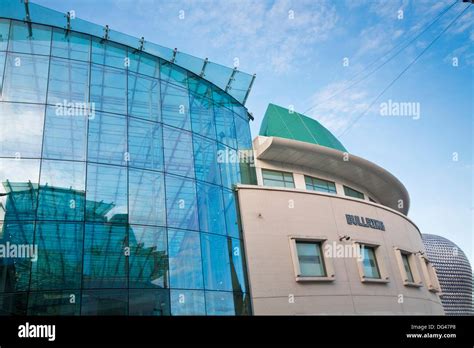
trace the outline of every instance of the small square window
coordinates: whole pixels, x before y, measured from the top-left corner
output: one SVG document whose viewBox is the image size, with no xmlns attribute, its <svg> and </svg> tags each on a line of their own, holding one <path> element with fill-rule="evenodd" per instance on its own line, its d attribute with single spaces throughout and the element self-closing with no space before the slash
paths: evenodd
<svg viewBox="0 0 474 348">
<path fill-rule="evenodd" d="M 347 196 L 360 199 L 364 199 L 364 195 L 363 193 L 349 187 L 345 186 L 344 187 L 344 194 Z"/>
</svg>

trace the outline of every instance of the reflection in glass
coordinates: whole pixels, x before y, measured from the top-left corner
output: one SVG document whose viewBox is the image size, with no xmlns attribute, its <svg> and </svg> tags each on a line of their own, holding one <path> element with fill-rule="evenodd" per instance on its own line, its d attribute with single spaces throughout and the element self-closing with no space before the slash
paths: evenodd
<svg viewBox="0 0 474 348">
<path fill-rule="evenodd" d="M 200 229 L 202 231 L 225 235 L 226 233 L 224 206 L 222 191 L 221 187 L 219 186 L 212 185 L 199 182 L 197 185 L 198 205 Z"/>
<path fill-rule="evenodd" d="M 196 189 L 194 180 L 187 179 L 175 176 L 166 175 L 165 181 L 166 185 L 166 196 L 167 218 L 167 226 L 185 229 L 195 230 L 199 230 L 197 207 Z"/>
<path fill-rule="evenodd" d="M 70 291 L 52 291 L 30 292 L 28 300 L 28 315 L 37 316 L 72 316 L 80 314 L 80 292 Z M 71 295 L 75 296 L 76 301 L 71 304 Z"/>
<path fill-rule="evenodd" d="M 129 232 L 129 242 L 130 250 L 129 265 L 130 269 L 129 274 L 129 288 L 164 288 L 168 287 L 168 276 L 167 237 L 165 228 L 159 227 L 131 225 Z"/>
<path fill-rule="evenodd" d="M 0 218 L 6 221 L 17 221 L 34 220 L 36 215 L 39 174 L 40 160 L 12 159 L 0 159 L 0 214 Z"/>
<path fill-rule="evenodd" d="M 203 233 L 201 235 L 202 253 L 205 289 L 210 290 L 222 290 L 231 291 L 232 287 L 231 270 L 230 266 L 228 245 L 227 242 L 227 237 Z"/>
<path fill-rule="evenodd" d="M 32 262 L 31 279 L 31 289 L 37 290 L 48 289 L 78 289 L 81 285 L 82 261 L 83 233 L 83 225 L 78 223 L 62 223 L 49 222 L 45 223 L 38 223 L 36 227 L 35 238 L 35 242 L 38 246 L 38 258 L 36 262 Z"/>
<path fill-rule="evenodd" d="M 203 280 L 201 260 L 201 255 L 200 238 L 199 233 L 194 232 L 168 229 L 168 236 L 169 260 L 170 284 L 170 288 L 199 289 L 203 288 Z"/>
<path fill-rule="evenodd" d="M 139 168 L 163 171 L 163 159 L 162 128 L 161 124 L 130 118 L 128 122 L 128 150 L 130 154 L 130 166 Z"/>
<path fill-rule="evenodd" d="M 11 24 L 9 46 L 9 51 L 13 52 L 33 54 L 46 55 L 50 55 L 51 37 L 51 28 L 46 26 L 34 24 L 27 24 L 26 22 L 12 21 Z M 29 25 L 31 25 L 31 35 L 29 31 Z"/>
<path fill-rule="evenodd" d="M 87 128 L 87 116 L 70 116 L 58 114 L 56 107 L 47 107 L 44 135 L 43 158 L 84 161 L 86 156 Z"/>
<path fill-rule="evenodd" d="M 49 58 L 42 56 L 36 56 L 12 53 L 8 53 L 6 61 L 5 74 L 3 84 L 2 101 L 9 101 L 39 103 L 45 103 L 48 78 L 48 72 Z"/>
<path fill-rule="evenodd" d="M 48 104 L 63 104 L 65 110 L 68 103 L 87 103 L 89 95 L 89 63 L 80 62 L 57 58 L 51 58 L 48 91 Z M 71 117 L 80 117 L 80 115 L 76 115 L 68 110 L 63 114 L 72 113 Z M 71 108 L 73 112 L 75 110 Z"/>
<path fill-rule="evenodd" d="M 128 291 L 107 289 L 107 290 L 82 290 L 81 315 L 95 315 L 104 316 L 127 315 L 128 313 Z"/>
<path fill-rule="evenodd" d="M 171 311 L 172 315 L 176 316 L 193 315 L 206 315 L 205 304 L 204 291 L 188 290 L 171 290 Z"/>
<path fill-rule="evenodd" d="M 40 158 L 41 156 L 43 126 L 44 120 L 44 106 L 40 105 L 9 103 L 4 103 L 0 102 L 0 156 L 5 157 L 28 158 Z"/>
<path fill-rule="evenodd" d="M 123 70 L 92 64 L 91 76 L 90 101 L 95 104 L 95 109 L 97 110 L 122 114 L 125 114 L 127 110 L 126 103 L 127 105 L 126 72 Z"/>
<path fill-rule="evenodd" d="M 218 161 L 218 153 L 217 146 L 216 142 L 193 134 L 194 161 L 196 179 L 216 184 L 221 184 L 221 179 L 219 166 Z"/>
<path fill-rule="evenodd" d="M 89 221 L 106 221 L 127 222 L 127 215 L 128 211 L 127 206 L 127 171 L 125 167 L 106 166 L 102 165 L 88 164 L 87 171 L 86 196 L 87 196 L 86 209 L 86 219 Z"/>
<path fill-rule="evenodd" d="M 169 290 L 153 290 L 145 289 L 135 290 L 129 289 L 129 315 L 134 316 L 170 316 L 170 299 Z"/>
<path fill-rule="evenodd" d="M 83 288 L 126 288 L 128 277 L 128 262 L 124 252 L 127 245 L 127 227 L 123 225 L 109 224 L 86 224 L 84 242 Z"/>
<path fill-rule="evenodd" d="M 131 169 L 129 171 L 129 222 L 139 224 L 164 226 L 166 215 L 164 197 L 164 179 L 162 173 Z"/>
<path fill-rule="evenodd" d="M 88 160 L 94 162 L 109 164 L 126 164 L 127 156 L 127 122 L 126 117 L 122 116 L 97 112 L 94 117 L 89 119 L 88 155 Z"/>
<path fill-rule="evenodd" d="M 130 73 L 128 75 L 128 115 L 153 121 L 160 121 L 161 116 L 160 107 L 160 80 L 151 78 L 141 75 Z"/>
<path fill-rule="evenodd" d="M 235 315 L 234 302 L 234 297 L 232 292 L 206 291 L 205 295 L 206 301 L 206 305 L 207 315 L 215 315 L 220 316 L 231 315 Z"/>
<path fill-rule="evenodd" d="M 164 141 L 165 172 L 169 173 L 176 174 L 183 176 L 192 177 L 195 175 L 194 171 L 193 148 L 191 133 L 165 126 L 163 135 Z"/>
<path fill-rule="evenodd" d="M 40 187 L 38 205 L 38 219 L 45 220 L 74 221 L 84 221 L 84 202 L 85 180 L 85 163 L 81 162 L 47 160 L 43 160 L 41 167 Z"/>
<path fill-rule="evenodd" d="M 74 32 L 69 32 L 66 34 L 65 30 L 54 28 L 53 31 L 53 38 L 51 55 L 53 56 L 70 59 L 85 61 L 89 61 L 90 57 L 90 36 Z"/>
</svg>

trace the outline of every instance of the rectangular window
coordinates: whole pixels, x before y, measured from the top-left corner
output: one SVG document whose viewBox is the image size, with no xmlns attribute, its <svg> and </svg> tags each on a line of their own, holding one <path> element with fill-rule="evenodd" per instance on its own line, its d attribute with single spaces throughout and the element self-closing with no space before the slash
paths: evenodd
<svg viewBox="0 0 474 348">
<path fill-rule="evenodd" d="M 362 263 L 363 267 L 363 274 L 365 278 L 376 279 L 380 279 L 380 272 L 375 253 L 375 248 L 371 246 L 361 245 L 361 249 L 363 257 Z"/>
<path fill-rule="evenodd" d="M 326 277 L 326 272 L 321 249 L 321 242 L 310 242 L 296 241 L 296 247 L 300 271 L 300 276 L 309 277 Z"/>
<path fill-rule="evenodd" d="M 346 186 L 344 186 L 344 194 L 347 196 L 356 198 L 360 199 L 364 199 L 364 194 L 356 190 Z"/>
<path fill-rule="evenodd" d="M 401 255 L 403 263 L 404 268 L 406 273 L 407 279 L 408 282 L 413 283 L 414 281 L 414 277 L 410 266 L 409 259 L 409 254 L 405 253 L 402 253 Z"/>
<path fill-rule="evenodd" d="M 426 283 L 429 291 L 434 292 L 440 292 L 441 290 L 438 278 L 435 269 L 431 263 L 426 257 L 422 256 L 420 256 L 422 269 L 425 280 Z"/>
<path fill-rule="evenodd" d="M 292 173 L 283 172 L 263 169 L 262 172 L 264 186 L 284 187 L 293 188 L 295 187 Z"/>
<path fill-rule="evenodd" d="M 337 193 L 335 183 L 333 182 L 321 179 L 305 176 L 306 189 L 315 191 L 328 193 L 335 194 Z"/>
</svg>

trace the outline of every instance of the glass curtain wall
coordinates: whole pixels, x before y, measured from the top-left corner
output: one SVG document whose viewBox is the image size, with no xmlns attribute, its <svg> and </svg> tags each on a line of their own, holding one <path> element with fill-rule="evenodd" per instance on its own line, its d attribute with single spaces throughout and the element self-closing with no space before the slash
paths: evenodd
<svg viewBox="0 0 474 348">
<path fill-rule="evenodd" d="M 5 254 L 0 259 L 0 314 L 57 315 L 245 315 L 250 313 L 243 245 L 239 229 L 233 185 L 241 182 L 241 165 L 236 161 L 218 160 L 232 157 L 218 155 L 252 148 L 246 109 L 226 93 L 198 76 L 162 59 L 110 41 L 53 27 L 0 18 L 0 244 Z M 6 253 L 16 247 L 18 254 Z"/>
</svg>

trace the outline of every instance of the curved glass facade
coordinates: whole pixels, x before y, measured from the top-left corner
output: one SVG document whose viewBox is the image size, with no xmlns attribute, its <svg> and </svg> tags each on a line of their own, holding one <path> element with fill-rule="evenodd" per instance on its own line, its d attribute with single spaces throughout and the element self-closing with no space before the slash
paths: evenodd
<svg viewBox="0 0 474 348">
<path fill-rule="evenodd" d="M 0 18 L 0 246 L 0 313 L 38 315 L 244 315 L 250 313 L 243 245 L 239 227 L 233 185 L 254 176 L 237 161 L 220 159 L 218 154 L 231 154 L 252 148 L 247 109 L 227 93 L 199 76 L 168 61 L 127 46 L 94 36 L 49 26 Z"/>
</svg>

